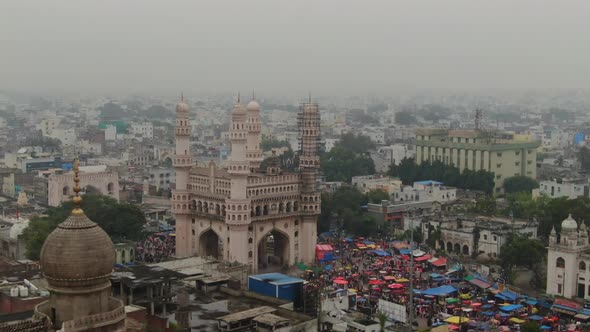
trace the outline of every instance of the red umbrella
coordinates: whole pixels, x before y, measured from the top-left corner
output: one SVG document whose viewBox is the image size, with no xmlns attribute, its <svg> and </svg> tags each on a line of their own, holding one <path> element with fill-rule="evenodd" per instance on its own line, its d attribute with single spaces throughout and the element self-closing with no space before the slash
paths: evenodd
<svg viewBox="0 0 590 332">
<path fill-rule="evenodd" d="M 335 279 L 334 282 L 335 284 L 340 285 L 347 285 L 348 283 L 349 282 L 343 279 Z"/>
<path fill-rule="evenodd" d="M 387 286 L 388 288 L 393 289 L 403 289 L 404 287 L 404 285 L 396 283 L 392 284 L 391 284 Z"/>
<path fill-rule="evenodd" d="M 369 281 L 369 284 L 372 285 L 381 285 L 385 284 L 385 281 L 374 279 L 373 279 Z"/>
</svg>

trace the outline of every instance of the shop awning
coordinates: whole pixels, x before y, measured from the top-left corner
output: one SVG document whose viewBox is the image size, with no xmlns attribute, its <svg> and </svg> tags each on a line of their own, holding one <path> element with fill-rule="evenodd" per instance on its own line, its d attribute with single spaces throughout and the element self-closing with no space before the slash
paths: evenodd
<svg viewBox="0 0 590 332">
<path fill-rule="evenodd" d="M 492 284 L 483 280 L 476 278 L 472 278 L 474 279 L 468 280 L 469 283 L 482 289 L 487 289 L 491 287 L 492 285 Z"/>
<path fill-rule="evenodd" d="M 421 294 L 426 295 L 438 296 L 440 295 L 451 294 L 457 292 L 457 288 L 454 287 L 449 285 L 444 285 L 439 287 L 433 288 L 431 288 L 421 291 Z"/>
<path fill-rule="evenodd" d="M 432 257 L 430 254 L 425 254 L 427 255 L 424 255 L 420 257 L 415 258 L 415 262 L 416 261 L 420 262 L 425 261 Z"/>
<path fill-rule="evenodd" d="M 506 312 L 511 312 L 522 308 L 523 306 L 519 304 L 511 304 L 513 305 L 508 305 L 500 307 L 500 310 Z"/>
<path fill-rule="evenodd" d="M 556 312 L 566 314 L 572 316 L 576 315 L 578 311 L 576 308 L 574 308 L 558 304 L 553 304 L 553 307 L 552 305 L 551 310 Z"/>
<path fill-rule="evenodd" d="M 437 267 L 441 267 L 446 265 L 447 261 L 447 259 L 445 258 L 440 258 L 436 261 L 432 262 L 432 266 L 433 265 Z"/>
</svg>

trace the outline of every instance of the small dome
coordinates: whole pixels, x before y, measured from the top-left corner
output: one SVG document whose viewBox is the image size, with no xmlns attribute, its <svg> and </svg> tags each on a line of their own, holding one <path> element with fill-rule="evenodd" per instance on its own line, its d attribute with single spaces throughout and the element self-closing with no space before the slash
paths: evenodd
<svg viewBox="0 0 590 332">
<path fill-rule="evenodd" d="M 80 213 L 73 213 L 48 236 L 41 251 L 40 260 L 42 270 L 48 282 L 51 287 L 69 287 L 98 285 L 109 281 L 113 266 L 116 261 L 114 245 L 107 233 L 80 211 Z"/>
<path fill-rule="evenodd" d="M 183 98 L 176 106 L 176 112 L 179 113 L 188 113 L 189 109 L 189 107 L 187 103 L 186 103 Z"/>
<path fill-rule="evenodd" d="M 246 114 L 247 108 L 242 104 L 238 101 L 238 103 L 236 103 L 233 110 L 233 114 Z"/>
<path fill-rule="evenodd" d="M 561 226 L 561 230 L 564 231 L 577 231 L 578 226 L 576 221 L 572 218 L 571 214 L 569 214 L 569 215 L 566 219 L 562 221 Z"/>
<path fill-rule="evenodd" d="M 253 99 L 248 103 L 247 108 L 248 111 L 260 111 L 260 107 L 259 103 L 255 100 Z"/>
</svg>

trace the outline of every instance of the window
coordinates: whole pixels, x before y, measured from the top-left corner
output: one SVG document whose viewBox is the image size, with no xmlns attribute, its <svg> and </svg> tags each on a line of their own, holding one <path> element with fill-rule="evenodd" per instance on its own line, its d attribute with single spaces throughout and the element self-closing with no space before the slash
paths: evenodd
<svg viewBox="0 0 590 332">
<path fill-rule="evenodd" d="M 558 294 L 562 294 L 562 284 L 557 284 L 557 292 Z"/>
<path fill-rule="evenodd" d="M 498 152 L 497 155 L 497 157 L 502 157 L 502 153 L 500 152 Z"/>
<path fill-rule="evenodd" d="M 532 150 L 528 150 L 527 152 L 528 154 L 532 154 Z"/>
<path fill-rule="evenodd" d="M 483 240 L 487 240 L 487 235 L 484 234 L 483 238 L 485 239 Z"/>
<path fill-rule="evenodd" d="M 496 174 L 496 179 L 498 179 L 498 180 L 502 178 L 502 175 L 498 174 L 497 176 Z"/>
<path fill-rule="evenodd" d="M 532 160 L 528 160 L 527 163 L 529 165 L 533 164 L 532 163 Z"/>
<path fill-rule="evenodd" d="M 498 168 L 499 168 L 503 165 L 500 163 L 499 163 L 495 166 Z"/>
<path fill-rule="evenodd" d="M 515 162 L 515 166 L 520 166 L 520 162 Z"/>
<path fill-rule="evenodd" d="M 515 154 L 517 156 L 521 155 L 520 154 L 520 151 L 516 151 Z"/>
<path fill-rule="evenodd" d="M 559 268 L 565 268 L 565 260 L 563 258 L 559 257 L 558 259 L 557 257 L 556 263 L 556 267 Z"/>
<path fill-rule="evenodd" d="M 579 270 L 584 271 L 586 270 L 586 265 L 584 261 L 581 261 L 579 264 Z"/>
<path fill-rule="evenodd" d="M 497 241 L 497 236 L 493 236 L 493 241 Z"/>
</svg>

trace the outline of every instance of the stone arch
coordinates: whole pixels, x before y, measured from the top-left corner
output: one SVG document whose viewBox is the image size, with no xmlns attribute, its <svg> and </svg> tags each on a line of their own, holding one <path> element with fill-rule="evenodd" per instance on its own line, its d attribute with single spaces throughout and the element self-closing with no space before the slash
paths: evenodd
<svg viewBox="0 0 590 332">
<path fill-rule="evenodd" d="M 64 186 L 62 190 L 62 195 L 67 196 L 71 195 L 70 194 L 70 190 L 69 186 Z"/>
<path fill-rule="evenodd" d="M 255 214 L 256 216 L 260 216 L 262 215 L 262 211 L 260 206 L 256 206 L 255 209 Z"/>
<path fill-rule="evenodd" d="M 447 242 L 446 249 L 447 252 L 452 252 L 453 250 L 453 244 L 451 242 Z"/>
<path fill-rule="evenodd" d="M 221 210 L 222 216 L 226 217 L 224 216 L 226 216 L 226 206 L 224 205 L 223 204 Z"/>
<path fill-rule="evenodd" d="M 203 212 L 205 213 L 209 213 L 209 206 L 207 202 L 203 202 Z"/>
<path fill-rule="evenodd" d="M 469 255 L 469 246 L 467 245 L 463 245 L 462 250 L 462 254 L 465 255 Z"/>
<path fill-rule="evenodd" d="M 279 202 L 278 208 L 278 212 L 281 213 L 286 212 L 284 211 L 285 209 L 285 205 L 282 201 L 280 204 Z"/>
<path fill-rule="evenodd" d="M 197 203 L 196 208 L 198 212 L 203 212 L 203 205 L 202 201 L 199 200 Z"/>
<path fill-rule="evenodd" d="M 198 209 L 197 208 L 197 202 L 196 200 L 192 200 L 190 205 L 189 209 L 194 210 Z"/>
<path fill-rule="evenodd" d="M 107 185 L 107 191 L 109 195 L 113 194 L 114 192 L 114 184 L 113 182 L 109 182 Z"/>
<path fill-rule="evenodd" d="M 269 213 L 269 209 L 268 205 L 264 205 L 263 208 L 263 215 L 268 215 Z"/>
<path fill-rule="evenodd" d="M 216 204 L 215 207 L 215 214 L 217 215 L 221 215 L 221 208 L 219 204 Z"/>
<path fill-rule="evenodd" d="M 558 257 L 556 260 L 556 265 L 554 265 L 558 268 L 565 268 L 565 261 L 562 257 Z"/>
<path fill-rule="evenodd" d="M 264 269 L 269 268 L 273 270 L 277 270 L 290 263 L 290 238 L 288 234 L 276 228 L 271 228 L 262 236 L 261 236 L 257 246 L 258 256 L 258 267 Z"/>
<path fill-rule="evenodd" d="M 586 265 L 585 261 L 580 261 L 579 266 L 579 270 L 584 271 L 586 270 Z"/>
<path fill-rule="evenodd" d="M 85 194 L 98 194 L 98 195 L 102 194 L 100 190 L 96 187 L 91 185 L 87 185 L 84 190 Z"/>
<path fill-rule="evenodd" d="M 208 228 L 200 233 L 199 238 L 199 242 L 198 255 L 202 257 L 213 257 L 216 259 L 221 259 L 222 247 L 222 239 L 212 228 Z"/>
<path fill-rule="evenodd" d="M 296 211 L 294 212 L 298 211 L 299 208 L 299 204 L 296 200 L 293 204 L 293 211 Z"/>
<path fill-rule="evenodd" d="M 454 248 L 454 253 L 459 254 L 461 253 L 461 245 L 459 243 L 455 243 Z"/>
<path fill-rule="evenodd" d="M 285 208 L 285 212 L 289 213 L 290 212 L 292 211 L 292 204 L 291 202 L 287 202 Z"/>
</svg>

